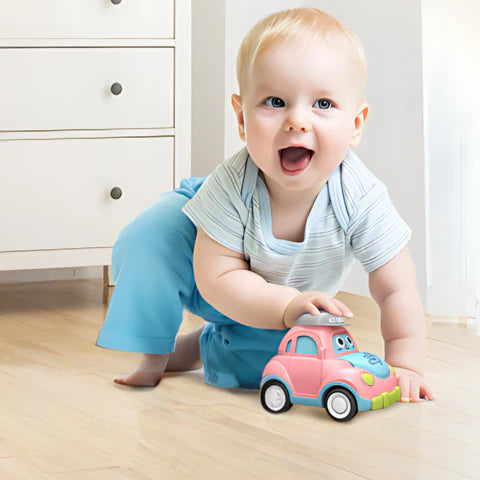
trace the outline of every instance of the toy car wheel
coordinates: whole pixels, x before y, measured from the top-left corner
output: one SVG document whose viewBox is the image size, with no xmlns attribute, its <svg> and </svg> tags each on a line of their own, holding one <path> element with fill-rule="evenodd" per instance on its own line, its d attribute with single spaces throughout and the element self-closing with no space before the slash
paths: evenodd
<svg viewBox="0 0 480 480">
<path fill-rule="evenodd" d="M 353 418 L 357 414 L 358 410 L 356 399 L 351 392 L 346 389 L 340 387 L 331 389 L 326 396 L 325 407 L 328 413 L 334 420 L 341 421 L 347 421 Z"/>
<path fill-rule="evenodd" d="M 261 390 L 261 402 L 263 407 L 270 413 L 280 413 L 286 411 L 291 408 L 292 404 L 291 404 L 288 391 L 282 383 L 276 380 L 270 380 L 264 384 Z"/>
</svg>

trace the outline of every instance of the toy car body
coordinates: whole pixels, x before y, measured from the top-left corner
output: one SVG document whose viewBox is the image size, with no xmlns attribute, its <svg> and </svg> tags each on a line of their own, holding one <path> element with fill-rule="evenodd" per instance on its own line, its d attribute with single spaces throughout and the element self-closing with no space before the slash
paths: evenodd
<svg viewBox="0 0 480 480">
<path fill-rule="evenodd" d="M 393 368 L 376 355 L 366 352 L 360 352 L 347 329 L 342 317 L 337 317 L 324 312 L 319 315 L 302 315 L 295 326 L 291 328 L 280 343 L 277 355 L 270 360 L 264 369 L 261 384 L 261 402 L 265 409 L 272 413 L 279 413 L 287 410 L 294 404 L 300 404 L 324 407 L 332 418 L 338 421 L 347 421 L 354 417 L 358 411 L 372 410 L 386 407 L 392 403 L 400 400 L 400 388 Z"/>
</svg>

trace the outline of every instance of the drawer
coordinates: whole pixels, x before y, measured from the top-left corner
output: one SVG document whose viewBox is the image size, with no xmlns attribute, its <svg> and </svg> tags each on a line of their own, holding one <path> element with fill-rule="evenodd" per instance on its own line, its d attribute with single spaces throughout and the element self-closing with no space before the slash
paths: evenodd
<svg viewBox="0 0 480 480">
<path fill-rule="evenodd" d="M 174 71 L 174 48 L 149 48 L 0 48 L 0 103 L 1 107 L 0 130 L 12 131 L 24 130 L 99 129 L 122 128 L 169 128 L 174 126 L 173 113 Z M 114 83 L 121 84 L 121 93 L 113 95 L 111 88 Z"/>
<path fill-rule="evenodd" d="M 165 39 L 174 37 L 174 0 L 122 0 L 116 5 L 110 0 L 79 0 L 75 1 L 55 0 L 0 0 L 1 13 L 0 18 L 0 38 L 93 38 L 97 39 L 114 38 L 146 38 Z"/>
<path fill-rule="evenodd" d="M 0 220 L 1 224 L 0 251 L 11 251 L 80 248 L 85 247 L 111 247 L 123 227 L 157 199 L 163 193 L 173 189 L 174 137 L 150 137 L 146 138 L 127 138 L 0 141 L 0 175 L 2 186 L 0 190 Z M 109 192 L 115 187 L 119 187 L 123 194 L 115 201 Z"/>
</svg>

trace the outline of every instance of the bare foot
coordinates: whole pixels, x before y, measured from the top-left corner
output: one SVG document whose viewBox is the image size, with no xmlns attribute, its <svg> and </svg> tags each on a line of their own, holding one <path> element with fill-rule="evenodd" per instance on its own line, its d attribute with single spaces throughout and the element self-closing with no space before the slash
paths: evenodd
<svg viewBox="0 0 480 480">
<path fill-rule="evenodd" d="M 141 363 L 138 368 L 122 377 L 114 379 L 114 382 L 118 384 L 136 386 L 156 386 L 160 381 L 168 361 L 169 354 L 144 354 Z"/>
<path fill-rule="evenodd" d="M 206 324 L 202 324 L 193 330 L 185 334 L 182 334 L 177 337 L 174 352 L 167 354 L 144 354 L 141 363 L 138 368 L 122 377 L 114 379 L 115 383 L 123 385 L 138 386 L 156 386 L 160 381 L 165 371 L 185 371 L 199 369 L 202 365 L 200 358 L 199 338 Z"/>
</svg>

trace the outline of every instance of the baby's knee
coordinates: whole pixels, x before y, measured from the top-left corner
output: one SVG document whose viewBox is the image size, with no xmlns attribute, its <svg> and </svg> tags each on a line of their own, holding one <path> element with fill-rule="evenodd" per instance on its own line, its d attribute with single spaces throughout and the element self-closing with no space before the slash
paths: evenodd
<svg viewBox="0 0 480 480">
<path fill-rule="evenodd" d="M 171 192 L 162 197 L 155 203 L 149 207 L 125 227 L 121 231 L 118 237 L 114 248 L 132 248 L 140 252 L 150 252 L 165 255 L 171 254 L 182 248 L 193 249 L 197 229 L 182 211 L 183 206 L 189 200 L 184 196 Z"/>
<path fill-rule="evenodd" d="M 183 271 L 182 276 L 187 275 L 190 283 L 192 264 L 193 247 L 196 235 L 196 228 L 181 209 L 188 199 L 184 196 L 172 192 L 163 196 L 154 204 L 148 208 L 125 227 L 121 231 L 113 248 L 112 257 L 112 263 L 114 278 L 116 278 L 122 268 L 127 264 L 141 271 L 156 269 L 163 272 L 178 275 Z"/>
</svg>

